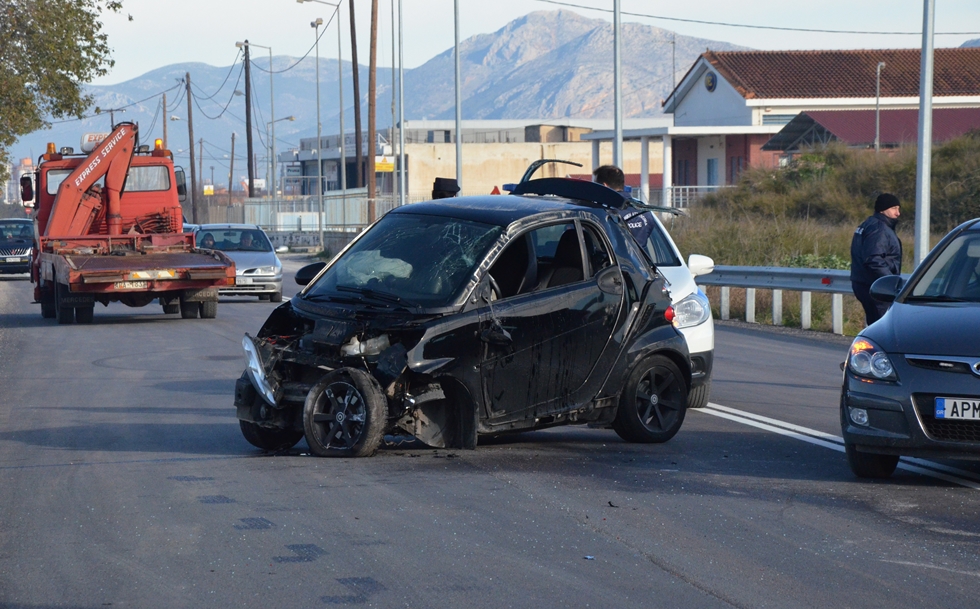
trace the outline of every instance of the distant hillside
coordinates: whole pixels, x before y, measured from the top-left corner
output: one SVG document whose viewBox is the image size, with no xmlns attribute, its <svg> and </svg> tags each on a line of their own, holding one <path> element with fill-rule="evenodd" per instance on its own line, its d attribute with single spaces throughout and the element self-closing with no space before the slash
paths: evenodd
<svg viewBox="0 0 980 609">
<path fill-rule="evenodd" d="M 980 47 L 980 38 L 976 39 L 973 39 L 965 42 L 960 46 L 963 47 Z"/>
<path fill-rule="evenodd" d="M 461 43 L 464 119 L 585 118 L 611 118 L 613 114 L 613 34 L 610 22 L 586 18 L 567 10 L 532 12 L 495 32 L 474 36 Z M 244 158 L 244 102 L 232 92 L 245 89 L 240 77 L 241 65 L 218 67 L 188 62 L 155 69 L 138 78 L 116 85 L 88 87 L 100 109 L 128 107 L 114 119 L 139 122 L 144 143 L 162 135 L 165 118 L 178 117 L 168 122 L 169 147 L 177 153 L 177 162 L 188 163 L 187 102 L 179 82 L 189 71 L 195 94 L 194 116 L 195 140 L 204 139 L 204 176 L 210 176 L 210 166 L 226 167 L 232 131 L 237 132 L 235 155 L 240 163 Z M 647 117 L 661 114 L 660 103 L 672 89 L 671 31 L 632 23 L 623 23 L 624 109 L 627 117 Z M 281 56 L 273 59 L 276 120 L 294 115 L 295 121 L 278 121 L 275 126 L 278 152 L 298 145 L 300 138 L 316 136 L 316 82 L 313 56 L 302 60 Z M 406 71 L 405 119 L 445 119 L 454 117 L 454 71 L 452 48 L 415 69 Z M 13 147 L 14 158 L 39 156 L 48 141 L 77 148 L 81 133 L 109 129 L 109 116 L 105 114 L 84 120 L 59 123 L 50 129 L 25 136 Z M 253 147 L 262 164 L 267 156 L 266 124 L 270 120 L 268 59 L 261 56 L 253 59 Z M 320 57 L 321 115 L 324 135 L 337 133 L 339 125 L 338 67 L 336 59 Z M 742 48 L 723 42 L 676 36 L 676 79 L 680 78 L 704 49 L 727 50 Z M 385 130 L 391 123 L 391 70 L 378 69 L 378 126 Z M 343 62 L 346 131 L 353 132 L 353 103 L 350 62 Z M 167 117 L 162 116 L 160 92 L 167 90 Z M 362 91 L 366 90 L 367 67 L 360 66 Z M 362 101 L 362 119 L 366 127 L 367 96 Z M 226 169 L 214 175 L 224 181 Z"/>
</svg>

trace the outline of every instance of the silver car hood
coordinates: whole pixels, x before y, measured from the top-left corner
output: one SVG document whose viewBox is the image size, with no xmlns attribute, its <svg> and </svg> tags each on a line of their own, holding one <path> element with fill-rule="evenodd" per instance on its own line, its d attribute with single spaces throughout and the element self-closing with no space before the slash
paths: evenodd
<svg viewBox="0 0 980 609">
<path fill-rule="evenodd" d="M 236 273 L 241 274 L 246 271 L 260 267 L 267 266 L 281 266 L 274 251 L 262 252 L 238 251 L 224 251 L 224 253 L 234 261 L 236 266 Z"/>
</svg>

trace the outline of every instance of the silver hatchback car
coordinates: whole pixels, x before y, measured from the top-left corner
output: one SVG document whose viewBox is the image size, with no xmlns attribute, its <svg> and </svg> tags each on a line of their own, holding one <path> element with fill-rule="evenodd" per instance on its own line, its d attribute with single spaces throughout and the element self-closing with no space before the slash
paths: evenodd
<svg viewBox="0 0 980 609">
<path fill-rule="evenodd" d="M 257 225 L 235 224 L 203 224 L 196 231 L 196 243 L 199 248 L 220 250 L 232 259 L 236 266 L 236 286 L 219 287 L 219 294 L 239 296 L 252 295 L 258 296 L 260 300 L 282 301 L 282 265 L 267 235 Z"/>
</svg>

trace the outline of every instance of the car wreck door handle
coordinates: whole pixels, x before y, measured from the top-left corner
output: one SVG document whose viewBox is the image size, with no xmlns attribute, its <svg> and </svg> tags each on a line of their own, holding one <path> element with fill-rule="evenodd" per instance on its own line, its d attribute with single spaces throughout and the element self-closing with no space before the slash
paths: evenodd
<svg viewBox="0 0 980 609">
<path fill-rule="evenodd" d="M 623 280 L 619 268 L 614 266 L 602 271 L 597 278 L 597 283 L 600 290 L 606 293 L 617 295 L 622 295 L 624 291 L 623 286 Z"/>
</svg>

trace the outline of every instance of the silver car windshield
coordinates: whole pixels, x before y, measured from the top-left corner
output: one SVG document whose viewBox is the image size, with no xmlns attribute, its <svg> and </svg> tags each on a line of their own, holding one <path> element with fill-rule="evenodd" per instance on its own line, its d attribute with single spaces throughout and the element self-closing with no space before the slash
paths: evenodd
<svg viewBox="0 0 980 609">
<path fill-rule="evenodd" d="M 238 251 L 269 252 L 273 249 L 271 244 L 263 231 L 255 229 L 202 229 L 196 233 L 196 241 L 199 247 L 230 252 Z"/>
<path fill-rule="evenodd" d="M 950 243 L 931 264 L 912 289 L 908 299 L 913 300 L 962 301 L 980 302 L 980 232 L 969 231 L 961 234 Z"/>
<path fill-rule="evenodd" d="M 334 263 L 304 295 L 309 300 L 378 300 L 422 306 L 436 307 L 449 305 L 474 272 L 477 265 L 502 232 L 502 227 L 476 222 L 447 217 L 400 213 L 387 215 L 363 236 Z"/>
</svg>

